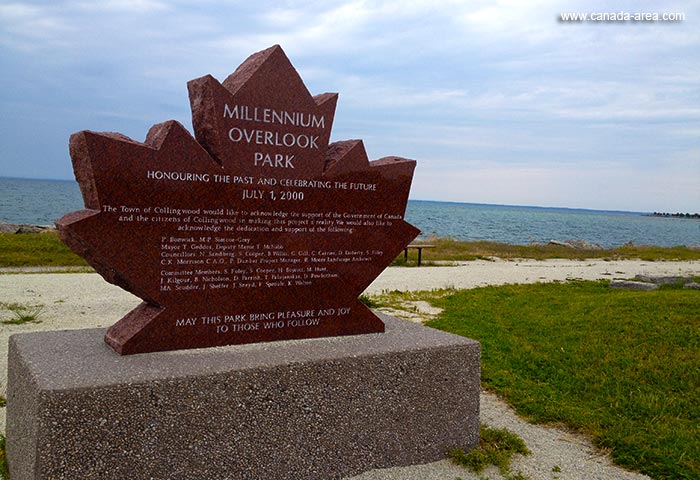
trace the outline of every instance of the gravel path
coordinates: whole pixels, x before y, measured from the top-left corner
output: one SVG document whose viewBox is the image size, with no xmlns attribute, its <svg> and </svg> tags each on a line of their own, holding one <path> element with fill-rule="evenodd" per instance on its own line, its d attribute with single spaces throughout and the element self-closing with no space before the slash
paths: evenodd
<svg viewBox="0 0 700 480">
<path fill-rule="evenodd" d="M 7 342 L 10 334 L 33 331 L 101 327 L 108 327 L 140 303 L 140 299 L 108 283 L 95 273 L 0 273 L 0 302 L 42 305 L 41 322 L 18 325 L 0 325 L 0 393 L 4 396 L 6 381 Z M 559 260 L 539 261 L 471 261 L 450 267 L 389 268 L 367 289 L 368 294 L 387 290 L 426 290 L 449 287 L 464 288 L 511 283 L 527 283 L 573 279 L 630 278 L 637 274 L 658 275 L 700 275 L 700 262 L 582 261 Z M 507 428 L 521 436 L 534 454 L 516 459 L 513 464 L 513 471 L 521 471 L 532 480 L 555 480 L 582 479 L 619 480 L 648 478 L 612 466 L 608 458 L 595 450 L 586 439 L 562 430 L 528 424 L 515 415 L 507 405 L 490 393 L 481 392 L 481 419 L 488 425 Z M 483 473 L 481 477 L 445 461 L 422 465 L 371 471 L 352 478 L 352 480 L 454 480 L 459 477 L 464 480 L 478 480 L 486 476 L 493 479 L 501 478 L 495 469 Z M 5 430 L 5 408 L 0 410 L 0 432 Z M 7 318 L 9 312 L 0 310 L 0 317 Z"/>
<path fill-rule="evenodd" d="M 633 278 L 637 273 L 654 276 L 665 276 L 700 275 L 700 261 L 678 262 L 663 262 L 586 260 L 580 261 L 560 259 L 542 261 L 529 260 L 511 261 L 500 260 L 464 262 L 452 267 L 387 268 L 366 290 L 370 293 L 377 293 L 386 290 L 427 290 L 452 287 L 459 288 L 471 288 L 490 285 L 515 284 L 570 280 L 623 279 Z"/>
<path fill-rule="evenodd" d="M 521 437 L 525 442 L 531 454 L 527 456 L 515 455 L 511 463 L 512 473 L 520 472 L 531 480 L 649 480 L 647 476 L 627 471 L 613 465 L 607 456 L 593 447 L 588 439 L 580 435 L 557 428 L 529 424 L 516 415 L 508 405 L 490 392 L 481 391 L 480 400 L 480 417 L 482 422 L 492 427 L 505 428 Z M 458 478 L 464 480 L 503 479 L 496 467 L 491 467 L 478 475 L 447 460 L 437 462 L 414 466 L 375 470 L 344 480 L 454 480 Z"/>
</svg>

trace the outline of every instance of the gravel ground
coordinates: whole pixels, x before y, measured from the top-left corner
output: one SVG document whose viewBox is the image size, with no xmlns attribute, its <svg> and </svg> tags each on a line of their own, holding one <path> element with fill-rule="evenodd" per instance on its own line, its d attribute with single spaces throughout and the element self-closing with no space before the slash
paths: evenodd
<svg viewBox="0 0 700 480">
<path fill-rule="evenodd" d="M 0 394 L 4 395 L 6 382 L 7 343 L 10 334 L 33 331 L 101 327 L 108 327 L 140 303 L 140 299 L 108 283 L 95 273 L 9 273 L 0 271 L 0 302 L 43 305 L 40 322 L 20 325 L 0 325 Z M 582 261 L 559 260 L 537 261 L 497 261 L 470 262 L 450 267 L 389 268 L 367 289 L 367 293 L 376 293 L 386 290 L 426 290 L 449 287 L 462 288 L 512 283 L 529 283 L 573 279 L 630 278 L 637 274 L 658 275 L 700 275 L 700 262 Z M 531 425 L 517 417 L 507 405 L 490 393 L 481 392 L 481 420 L 488 425 L 507 428 L 522 437 L 533 454 L 526 457 L 517 457 L 513 463 L 513 470 L 522 472 L 532 480 L 601 479 L 636 479 L 649 478 L 612 466 L 607 457 L 594 449 L 586 439 L 560 429 Z M 447 461 L 429 464 L 371 471 L 351 478 L 357 480 L 478 480 L 485 476 L 495 479 L 501 478 L 495 469 L 476 475 Z M 5 408 L 0 410 L 0 432 L 5 430 Z M 0 311 L 0 317 L 8 317 L 7 311 Z"/>
<path fill-rule="evenodd" d="M 521 437 L 531 452 L 529 456 L 515 455 L 511 463 L 512 473 L 522 472 L 529 480 L 635 480 L 650 479 L 647 476 L 627 471 L 613 465 L 607 456 L 593 447 L 588 439 L 580 435 L 557 428 L 529 424 L 516 415 L 510 407 L 492 393 L 482 391 L 480 399 L 480 417 L 482 422 L 492 427 L 505 428 Z M 464 480 L 503 479 L 496 467 L 491 467 L 477 475 L 465 468 L 453 464 L 447 460 L 427 464 L 370 471 L 345 480 L 454 480 L 458 478 Z"/>
<path fill-rule="evenodd" d="M 579 279 L 585 280 L 606 279 L 628 279 L 640 274 L 655 276 L 665 276 L 700 275 L 700 261 L 678 262 L 665 262 L 584 260 L 580 261 L 560 259 L 541 261 L 532 260 L 506 261 L 497 259 L 493 261 L 482 261 L 464 262 L 452 267 L 387 268 L 367 289 L 367 293 L 376 293 L 386 290 L 428 290 L 447 287 L 468 288 L 491 285 L 530 283 Z"/>
</svg>

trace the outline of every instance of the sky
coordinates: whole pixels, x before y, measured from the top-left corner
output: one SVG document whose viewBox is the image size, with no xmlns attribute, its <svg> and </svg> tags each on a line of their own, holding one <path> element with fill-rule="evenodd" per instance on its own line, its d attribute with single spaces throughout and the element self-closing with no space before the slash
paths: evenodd
<svg viewBox="0 0 700 480">
<path fill-rule="evenodd" d="M 401 1 L 273 1 L 61 0 L 17 2 L 0 0 L 0 176 L 60 179 L 74 178 L 67 145 L 70 134 L 81 130 L 116 131 L 142 142 L 151 125 L 175 118 L 192 131 L 186 82 L 210 73 L 222 82 L 249 54 L 280 43 L 312 94 L 339 92 L 331 141 L 361 138 L 371 159 L 392 155 L 418 160 L 411 193 L 411 199 L 637 211 L 700 212 L 700 1 L 399 0 Z M 561 22 L 560 13 L 682 13 L 686 19 L 675 22 Z"/>
</svg>

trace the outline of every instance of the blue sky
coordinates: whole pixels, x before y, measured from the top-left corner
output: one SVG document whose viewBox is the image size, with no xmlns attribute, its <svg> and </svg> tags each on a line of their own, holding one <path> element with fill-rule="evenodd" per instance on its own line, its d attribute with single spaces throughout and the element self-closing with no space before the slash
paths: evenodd
<svg viewBox="0 0 700 480">
<path fill-rule="evenodd" d="M 142 142 L 150 125 L 175 118 L 191 129 L 186 81 L 210 73 L 222 81 L 251 53 L 280 43 L 313 94 L 330 91 L 340 93 L 332 140 L 362 138 L 371 159 L 393 154 L 418 160 L 411 197 L 415 199 L 645 211 L 700 212 L 700 3 L 696 1 L 410 1 L 192 1 L 140 0 L 75 1 L 53 0 L 32 2 L 0 1 L 0 176 L 69 179 L 73 176 L 67 145 L 70 134 L 78 130 L 117 131 Z M 673 23 L 563 23 L 557 20 L 561 12 L 681 12 L 686 20 Z"/>
</svg>

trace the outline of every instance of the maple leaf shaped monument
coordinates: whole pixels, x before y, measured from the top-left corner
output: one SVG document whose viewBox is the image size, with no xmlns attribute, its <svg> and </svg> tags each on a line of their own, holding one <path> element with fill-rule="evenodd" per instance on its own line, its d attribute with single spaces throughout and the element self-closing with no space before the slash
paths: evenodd
<svg viewBox="0 0 700 480">
<path fill-rule="evenodd" d="M 188 82 L 195 138 L 176 120 L 152 126 L 143 144 L 118 133 L 77 132 L 70 137 L 70 153 L 86 209 L 64 215 L 56 224 L 61 238 L 72 250 L 86 259 L 104 278 L 143 299 L 142 303 L 106 331 L 105 341 L 119 354 L 128 354 L 288 339 L 384 332 L 384 323 L 357 299 L 362 292 L 420 231 L 403 220 L 416 162 L 391 156 L 370 163 L 361 140 L 329 142 L 338 94 L 311 95 L 280 46 L 274 46 L 251 56 L 221 84 L 209 75 Z"/>
</svg>

